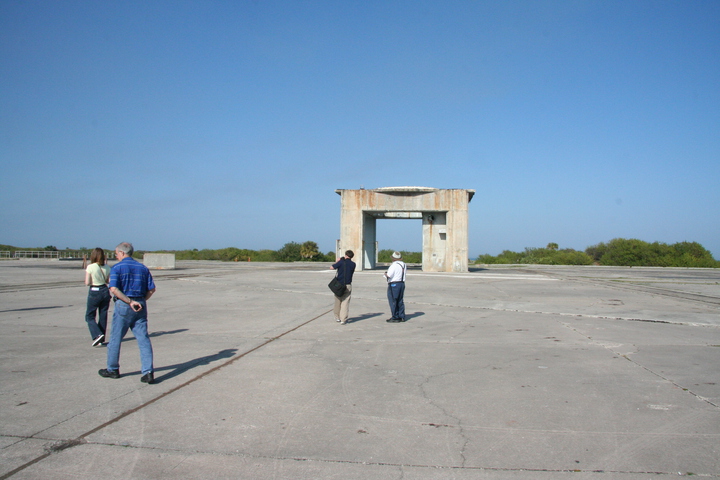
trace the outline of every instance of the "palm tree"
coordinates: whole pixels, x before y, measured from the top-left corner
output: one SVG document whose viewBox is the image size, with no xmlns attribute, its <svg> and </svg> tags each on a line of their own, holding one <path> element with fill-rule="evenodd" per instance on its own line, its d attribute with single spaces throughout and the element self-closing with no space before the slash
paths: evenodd
<svg viewBox="0 0 720 480">
<path fill-rule="evenodd" d="M 319 250 L 318 245 L 314 242 L 310 241 L 306 241 L 301 245 L 300 253 L 302 258 L 310 260 L 314 257 L 319 254 Z"/>
</svg>

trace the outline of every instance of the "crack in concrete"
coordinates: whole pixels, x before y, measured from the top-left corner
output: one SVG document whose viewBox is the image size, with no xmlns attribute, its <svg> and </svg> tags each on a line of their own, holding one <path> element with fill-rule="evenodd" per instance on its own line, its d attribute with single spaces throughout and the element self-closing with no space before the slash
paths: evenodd
<svg viewBox="0 0 720 480">
<path fill-rule="evenodd" d="M 678 472 L 638 470 L 576 469 L 531 468 L 454 465 L 423 464 L 417 463 L 402 463 L 310 458 L 310 457 L 263 455 L 243 453 L 232 453 L 193 449 L 189 450 L 143 446 L 142 447 L 133 445 L 97 442 L 86 442 L 87 445 L 95 445 L 143 450 L 166 452 L 185 454 L 192 453 L 219 456 L 282 461 L 313 462 L 327 464 L 342 464 L 366 466 L 395 467 L 400 469 L 401 479 L 406 474 L 402 469 L 412 468 L 440 470 L 450 470 L 500 472 L 574 473 L 591 473 L 613 475 L 634 475 L 679 476 L 695 476 L 701 478 L 720 478 L 720 475 L 685 472 Z"/>
<path fill-rule="evenodd" d="M 617 348 L 620 345 L 612 345 L 599 343 L 595 341 L 589 336 L 580 332 L 575 328 L 567 324 L 559 322 L 565 327 L 571 330 L 582 337 L 587 339 L 597 345 L 601 346 L 619 357 L 623 358 L 641 368 L 674 386 L 683 391 L 687 392 L 702 401 L 716 408 L 720 408 L 720 406 L 712 401 L 696 393 L 689 388 L 685 387 L 663 375 L 644 365 L 633 359 L 627 354 L 619 352 Z"/>
<path fill-rule="evenodd" d="M 678 299 L 687 300 L 701 303 L 706 306 L 716 307 L 720 307 L 720 297 L 680 291 L 667 288 L 657 287 L 642 284 L 647 282 L 643 280 L 632 280 L 626 279 L 606 280 L 584 277 L 570 277 L 555 273 L 551 273 L 545 272 L 549 277 L 558 279 L 602 286 L 618 290 L 631 290 L 639 293 L 648 294 L 652 296 L 658 295 L 671 298 Z"/>
<path fill-rule="evenodd" d="M 424 381 L 418 384 L 422 397 L 431 405 L 440 411 L 446 417 L 455 420 L 455 425 L 428 423 L 424 423 L 421 425 L 427 425 L 436 428 L 440 428 L 444 427 L 449 428 L 457 428 L 458 430 L 457 435 L 462 439 L 459 449 L 457 453 L 461 461 L 460 466 L 465 467 L 467 460 L 465 453 L 469 440 L 469 439 L 464 430 L 461 419 L 451 413 L 445 408 L 433 401 L 431 395 L 427 392 L 426 387 L 433 379 L 448 375 L 448 373 L 441 373 L 443 374 L 432 375 L 424 377 Z"/>
<path fill-rule="evenodd" d="M 599 319 L 655 323 L 701 327 L 720 328 L 720 326 L 716 325 L 699 323 L 651 319 L 635 318 L 612 316 L 588 314 L 541 311 L 525 310 L 504 308 L 480 306 L 473 306 L 457 305 L 442 303 L 421 302 L 409 301 L 405 300 L 406 304 L 435 306 L 456 308 L 461 309 L 481 310 L 514 313 L 533 314 L 553 316 L 570 317 Z"/>
</svg>

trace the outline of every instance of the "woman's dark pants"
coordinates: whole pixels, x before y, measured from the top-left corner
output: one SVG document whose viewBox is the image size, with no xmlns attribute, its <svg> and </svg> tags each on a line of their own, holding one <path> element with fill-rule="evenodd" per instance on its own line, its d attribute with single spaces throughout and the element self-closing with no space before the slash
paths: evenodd
<svg viewBox="0 0 720 480">
<path fill-rule="evenodd" d="M 110 295 L 107 286 L 91 287 L 87 299 L 86 320 L 92 339 L 94 339 L 101 335 L 105 335 L 106 331 L 108 311 L 110 302 Z M 97 315 L 97 323 L 96 320 L 96 313 Z"/>
</svg>

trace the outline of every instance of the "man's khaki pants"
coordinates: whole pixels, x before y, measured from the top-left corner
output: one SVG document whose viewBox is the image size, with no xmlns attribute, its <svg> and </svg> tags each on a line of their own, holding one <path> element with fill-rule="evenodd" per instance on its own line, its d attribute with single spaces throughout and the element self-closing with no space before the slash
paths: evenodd
<svg viewBox="0 0 720 480">
<path fill-rule="evenodd" d="M 352 286 L 351 284 L 346 285 L 347 291 L 340 297 L 334 296 L 335 299 L 333 311 L 335 319 L 340 321 L 342 324 L 346 323 L 349 315 L 349 308 Z"/>
</svg>

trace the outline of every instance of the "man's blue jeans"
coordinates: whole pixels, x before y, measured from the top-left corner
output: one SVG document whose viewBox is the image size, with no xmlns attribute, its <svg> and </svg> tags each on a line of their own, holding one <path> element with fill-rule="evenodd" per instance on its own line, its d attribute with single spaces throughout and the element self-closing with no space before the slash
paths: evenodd
<svg viewBox="0 0 720 480">
<path fill-rule="evenodd" d="M 129 305 L 119 300 L 115 302 L 111 330 L 111 334 L 107 354 L 107 370 L 119 371 L 119 360 L 121 343 L 129 328 L 132 331 L 137 341 L 140 353 L 141 367 L 141 373 L 144 375 L 153 371 L 153 354 L 152 345 L 148 335 L 147 322 L 147 309 L 145 299 L 133 299 L 142 304 L 143 308 L 138 312 L 133 311 Z"/>
<path fill-rule="evenodd" d="M 396 282 L 388 284 L 387 295 L 390 307 L 392 318 L 395 319 L 405 320 L 404 292 L 405 288 L 405 282 Z"/>
</svg>

